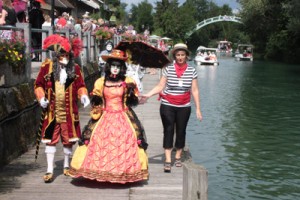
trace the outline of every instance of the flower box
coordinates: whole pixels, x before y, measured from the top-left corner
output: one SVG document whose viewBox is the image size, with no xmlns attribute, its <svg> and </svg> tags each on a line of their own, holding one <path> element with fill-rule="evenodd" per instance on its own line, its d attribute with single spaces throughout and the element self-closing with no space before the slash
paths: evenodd
<svg viewBox="0 0 300 200">
<path fill-rule="evenodd" d="M 98 27 L 98 29 L 97 27 L 95 31 L 94 29 L 93 35 L 94 34 L 96 39 L 99 40 L 104 39 L 108 40 L 106 39 L 111 39 L 113 37 L 114 33 L 115 32 L 111 29 L 107 27 Z"/>
<path fill-rule="evenodd" d="M 25 51 L 26 45 L 24 39 L 22 39 L 22 35 L 21 34 L 16 32 L 12 32 L 9 37 L 4 37 L 0 38 L 0 87 L 9 87 L 22 83 L 26 80 L 26 72 L 25 74 L 27 61 Z"/>
</svg>

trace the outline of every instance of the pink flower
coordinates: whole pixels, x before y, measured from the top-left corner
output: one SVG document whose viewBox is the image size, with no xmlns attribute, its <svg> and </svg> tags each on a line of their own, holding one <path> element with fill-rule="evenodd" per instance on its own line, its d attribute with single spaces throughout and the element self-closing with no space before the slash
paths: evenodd
<svg viewBox="0 0 300 200">
<path fill-rule="evenodd" d="M 84 143 L 86 145 L 90 144 L 89 143 L 89 140 L 85 140 Z"/>
<path fill-rule="evenodd" d="M 140 145 L 142 141 L 139 139 L 137 141 L 138 146 L 139 145 Z"/>
</svg>

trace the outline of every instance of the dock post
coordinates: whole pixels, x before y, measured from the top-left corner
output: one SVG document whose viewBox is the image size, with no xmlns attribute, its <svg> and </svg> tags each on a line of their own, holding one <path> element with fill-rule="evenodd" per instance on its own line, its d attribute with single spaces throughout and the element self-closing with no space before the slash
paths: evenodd
<svg viewBox="0 0 300 200">
<path fill-rule="evenodd" d="M 203 166 L 197 165 L 192 162 L 187 162 L 189 163 L 184 163 L 183 168 L 183 200 L 207 200 L 208 198 L 208 172 Z"/>
</svg>

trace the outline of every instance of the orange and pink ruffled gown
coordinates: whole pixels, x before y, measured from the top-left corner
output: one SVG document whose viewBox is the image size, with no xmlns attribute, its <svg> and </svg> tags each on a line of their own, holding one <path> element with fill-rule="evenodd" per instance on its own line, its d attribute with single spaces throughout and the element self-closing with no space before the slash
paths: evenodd
<svg viewBox="0 0 300 200">
<path fill-rule="evenodd" d="M 123 96 L 125 88 L 121 86 L 117 86 L 113 87 L 104 87 L 103 94 L 105 101 L 105 107 L 101 116 L 94 128 L 90 137 L 89 144 L 78 146 L 74 153 L 71 164 L 70 173 L 72 177 L 82 177 L 103 182 L 123 183 L 140 181 L 148 179 L 148 158 L 145 150 L 138 145 L 139 142 L 135 126 L 128 115 L 129 111 L 123 103 Z M 102 82 L 99 83 L 95 82 L 95 87 L 101 87 Z"/>
</svg>

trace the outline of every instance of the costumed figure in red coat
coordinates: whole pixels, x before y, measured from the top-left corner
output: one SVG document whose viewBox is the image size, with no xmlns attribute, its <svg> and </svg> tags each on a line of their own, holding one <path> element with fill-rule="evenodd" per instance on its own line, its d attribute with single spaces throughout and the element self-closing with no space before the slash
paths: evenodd
<svg viewBox="0 0 300 200">
<path fill-rule="evenodd" d="M 74 58 L 78 56 L 82 48 L 82 43 L 80 39 L 75 38 L 70 41 L 66 38 L 62 36 L 54 34 L 45 39 L 43 45 L 43 49 L 47 49 L 52 51 L 52 60 L 48 58 L 43 62 L 36 80 L 34 87 L 36 97 L 45 113 L 41 134 L 41 141 L 46 144 L 45 152 L 47 159 L 47 172 L 43 177 L 45 184 L 53 181 L 54 158 L 56 150 L 56 145 L 59 141 L 60 137 L 63 145 L 64 157 L 64 175 L 69 175 L 69 159 L 72 152 L 72 147 L 81 136 L 77 103 L 78 97 L 85 108 L 90 102 L 87 89 L 85 85 L 79 65 L 74 62 Z"/>
</svg>

